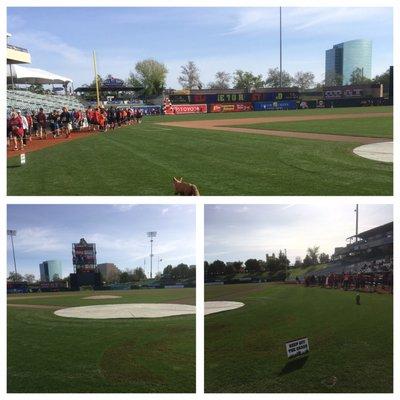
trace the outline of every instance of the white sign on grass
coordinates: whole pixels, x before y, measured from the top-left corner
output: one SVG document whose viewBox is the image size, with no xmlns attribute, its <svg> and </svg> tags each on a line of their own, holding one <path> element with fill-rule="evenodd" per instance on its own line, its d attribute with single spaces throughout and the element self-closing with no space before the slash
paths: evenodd
<svg viewBox="0 0 400 400">
<path fill-rule="evenodd" d="M 309 352 L 309 347 L 308 338 L 304 337 L 305 338 L 302 338 L 286 342 L 286 347 L 287 357 L 290 358 L 305 354 Z"/>
<path fill-rule="evenodd" d="M 20 161 L 21 165 L 25 164 L 26 162 L 26 157 L 24 153 L 20 155 Z"/>
</svg>

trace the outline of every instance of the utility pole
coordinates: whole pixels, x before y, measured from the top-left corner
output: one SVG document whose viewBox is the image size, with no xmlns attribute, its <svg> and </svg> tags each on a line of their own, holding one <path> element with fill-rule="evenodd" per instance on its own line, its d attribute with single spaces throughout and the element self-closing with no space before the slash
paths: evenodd
<svg viewBox="0 0 400 400">
<path fill-rule="evenodd" d="M 358 241 L 358 227 L 359 211 L 359 207 L 357 203 L 356 205 L 356 209 L 354 210 L 356 213 L 356 244 Z"/>
</svg>

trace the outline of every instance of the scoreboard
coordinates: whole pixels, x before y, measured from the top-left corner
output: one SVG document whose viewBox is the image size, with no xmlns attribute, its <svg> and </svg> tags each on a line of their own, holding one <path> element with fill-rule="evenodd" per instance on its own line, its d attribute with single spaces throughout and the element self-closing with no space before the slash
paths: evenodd
<svg viewBox="0 0 400 400">
<path fill-rule="evenodd" d="M 96 252 L 96 247 L 95 243 L 86 243 L 85 239 L 81 239 L 79 243 L 74 243 L 72 246 L 72 250 L 73 264 L 76 270 L 91 270 L 95 269 L 97 265 Z"/>
<path fill-rule="evenodd" d="M 218 93 L 194 94 L 173 94 L 169 96 L 169 100 L 171 101 L 172 105 L 179 104 L 213 104 L 217 103 L 224 104 L 255 102 L 270 101 L 299 100 L 299 92 L 295 90 L 292 91 L 277 91 L 244 93 L 242 92 Z"/>
</svg>

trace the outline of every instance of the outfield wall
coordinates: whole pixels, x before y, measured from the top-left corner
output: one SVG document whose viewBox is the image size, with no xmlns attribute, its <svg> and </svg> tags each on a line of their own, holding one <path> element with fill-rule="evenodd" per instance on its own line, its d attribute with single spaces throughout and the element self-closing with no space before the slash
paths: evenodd
<svg viewBox="0 0 400 400">
<path fill-rule="evenodd" d="M 309 92 L 300 93 L 299 88 L 283 88 L 279 89 L 269 88 L 261 88 L 249 92 L 243 89 L 229 89 L 218 91 L 209 89 L 199 90 L 189 90 L 175 91 L 168 95 L 170 103 L 169 112 L 164 111 L 165 114 L 216 113 L 279 110 L 292 110 L 302 108 L 334 108 L 391 105 L 389 99 L 383 99 L 383 86 L 379 84 L 355 85 L 324 87 L 317 91 L 313 91 L 313 95 L 310 100 L 305 100 L 311 97 Z"/>
</svg>

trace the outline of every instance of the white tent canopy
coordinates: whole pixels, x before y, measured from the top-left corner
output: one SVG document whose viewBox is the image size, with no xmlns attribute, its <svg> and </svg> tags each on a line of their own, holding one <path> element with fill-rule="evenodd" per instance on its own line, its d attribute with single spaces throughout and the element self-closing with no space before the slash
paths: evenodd
<svg viewBox="0 0 400 400">
<path fill-rule="evenodd" d="M 52 73 L 41 69 L 33 68 L 28 68 L 23 66 L 17 65 L 11 65 L 8 69 L 7 76 L 8 80 L 12 81 L 17 84 L 67 84 L 73 82 L 70 78 L 58 75 Z"/>
</svg>

